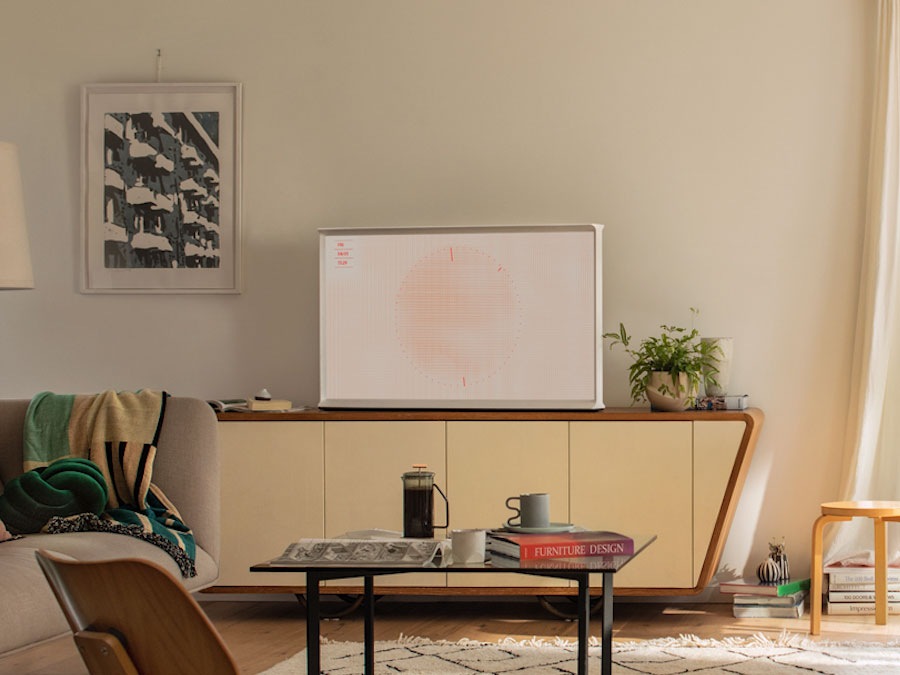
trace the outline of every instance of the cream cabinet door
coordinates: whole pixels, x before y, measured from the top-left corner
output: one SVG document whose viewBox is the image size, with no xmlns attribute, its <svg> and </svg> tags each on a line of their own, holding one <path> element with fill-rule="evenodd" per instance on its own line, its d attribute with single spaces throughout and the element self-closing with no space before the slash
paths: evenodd
<svg viewBox="0 0 900 675">
<path fill-rule="evenodd" d="M 504 506 L 506 498 L 524 493 L 541 492 L 550 493 L 551 521 L 569 523 L 568 492 L 568 422 L 462 421 L 447 423 L 447 483 L 451 509 L 451 528 L 456 529 L 500 527 L 513 513 Z M 566 586 L 567 581 L 513 574 L 475 574 L 451 575 L 447 576 L 449 586 Z"/>
<path fill-rule="evenodd" d="M 221 566 L 217 586 L 288 586 L 305 584 L 305 575 L 301 573 L 249 573 L 251 565 L 279 556 L 289 543 L 303 537 L 322 537 L 324 533 L 324 507 L 323 422 L 219 422 L 219 435 L 221 458 Z"/>
<path fill-rule="evenodd" d="M 570 503 L 572 522 L 588 528 L 617 531 L 626 534 L 657 535 L 657 540 L 614 576 L 615 587 L 687 588 L 692 586 L 693 571 L 692 506 L 692 422 L 649 422 L 605 421 L 601 422 L 572 422 L 570 426 L 571 462 Z"/>
<path fill-rule="evenodd" d="M 694 583 L 698 580 L 706 556 L 714 541 L 714 536 L 726 536 L 715 531 L 717 519 L 723 503 L 746 426 L 744 421 L 718 421 L 712 422 L 694 421 L 694 561 L 693 565 Z"/>
<path fill-rule="evenodd" d="M 347 421 L 338 421 L 325 424 L 325 535 L 331 537 L 354 531 L 375 528 L 403 532 L 403 509 L 402 474 L 411 470 L 414 464 L 425 464 L 435 475 L 435 483 L 446 492 L 445 423 L 441 421 Z M 375 586 L 445 586 L 444 574 L 404 574 L 375 578 Z M 445 512 L 440 496 L 435 492 L 434 499 L 435 522 L 443 525 Z M 446 529 L 436 529 L 434 537 L 442 539 L 446 536 Z M 357 580 L 335 582 L 330 585 L 362 584 Z"/>
</svg>

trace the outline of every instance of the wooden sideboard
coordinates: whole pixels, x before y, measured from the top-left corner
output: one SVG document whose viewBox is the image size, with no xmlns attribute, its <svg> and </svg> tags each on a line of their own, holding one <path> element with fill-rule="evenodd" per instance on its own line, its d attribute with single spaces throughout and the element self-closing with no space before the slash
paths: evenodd
<svg viewBox="0 0 900 675">
<path fill-rule="evenodd" d="M 658 535 L 657 541 L 615 577 L 617 595 L 687 595 L 702 592 L 716 570 L 764 417 L 760 410 L 666 413 L 637 409 L 608 409 L 601 411 L 308 411 L 289 413 L 220 413 L 222 549 L 220 578 L 212 592 L 304 592 L 304 575 L 249 573 L 250 565 L 278 556 L 289 542 L 302 537 L 328 537 L 368 527 L 402 531 L 402 474 L 414 464 L 427 464 L 450 501 L 450 528 L 499 527 L 509 515 L 504 503 L 507 496 L 539 491 L 551 494 L 551 519 L 591 528 Z M 570 594 L 560 581 L 504 575 L 411 574 L 385 578 L 377 593 Z M 336 593 L 358 592 L 362 585 L 346 581 L 329 589 Z"/>
</svg>

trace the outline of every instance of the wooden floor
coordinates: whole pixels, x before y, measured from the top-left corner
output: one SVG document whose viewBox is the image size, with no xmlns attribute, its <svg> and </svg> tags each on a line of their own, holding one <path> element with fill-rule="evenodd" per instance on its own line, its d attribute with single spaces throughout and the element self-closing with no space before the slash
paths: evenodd
<svg viewBox="0 0 900 675">
<path fill-rule="evenodd" d="M 576 623 L 556 617 L 532 599 L 494 599 L 444 600 L 385 597 L 376 606 L 375 636 L 379 640 L 395 639 L 400 635 L 452 640 L 467 638 L 493 642 L 509 635 L 518 639 L 563 637 L 575 640 Z M 251 675 L 262 671 L 305 648 L 305 624 L 302 605 L 294 601 L 230 601 L 205 601 L 201 603 L 221 633 L 244 673 Z M 615 605 L 614 640 L 641 640 L 690 634 L 707 639 L 760 634 L 775 638 L 783 631 L 803 635 L 808 633 L 808 619 L 734 619 L 729 604 L 663 603 L 630 603 L 617 601 Z M 85 675 L 86 671 L 69 637 L 63 637 L 0 659 L 0 675 Z M 891 616 L 887 626 L 875 626 L 873 617 L 825 617 L 821 640 L 900 641 L 900 616 Z M 342 618 L 325 620 L 322 625 L 322 635 L 335 640 L 362 641 L 362 618 L 358 611 Z M 559 609 L 570 612 L 572 606 L 569 600 L 560 599 Z"/>
</svg>

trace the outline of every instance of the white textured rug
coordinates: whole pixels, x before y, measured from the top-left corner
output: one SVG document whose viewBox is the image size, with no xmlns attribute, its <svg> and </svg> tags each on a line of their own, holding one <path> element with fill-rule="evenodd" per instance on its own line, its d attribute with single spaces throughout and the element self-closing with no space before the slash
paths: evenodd
<svg viewBox="0 0 900 675">
<path fill-rule="evenodd" d="M 720 640 L 707 640 L 688 635 L 642 642 L 614 642 L 613 674 L 675 675 L 688 673 L 747 675 L 900 675 L 900 643 L 840 643 L 813 640 L 784 633 L 776 640 L 758 636 Z M 475 674 L 557 675 L 575 672 L 576 644 L 562 639 L 519 641 L 507 638 L 496 643 L 470 641 L 448 642 L 402 637 L 399 641 L 376 641 L 376 674 L 462 675 Z M 362 643 L 324 641 L 322 651 L 322 669 L 328 675 L 354 675 L 362 673 Z M 266 671 L 261 675 L 302 675 L 306 673 L 306 650 Z M 590 650 L 590 673 L 600 673 L 600 648 L 593 638 Z"/>
</svg>

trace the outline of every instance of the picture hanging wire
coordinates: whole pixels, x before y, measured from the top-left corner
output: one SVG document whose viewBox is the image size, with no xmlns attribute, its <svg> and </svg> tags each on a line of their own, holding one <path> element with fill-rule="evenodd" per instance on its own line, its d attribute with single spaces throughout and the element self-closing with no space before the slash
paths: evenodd
<svg viewBox="0 0 900 675">
<path fill-rule="evenodd" d="M 161 49 L 157 49 L 156 64 L 156 81 L 157 83 L 161 82 L 163 66 L 162 55 Z"/>
</svg>

